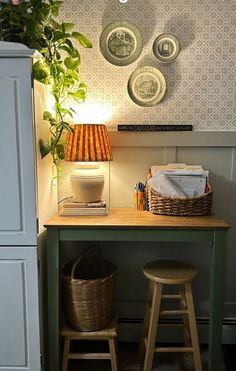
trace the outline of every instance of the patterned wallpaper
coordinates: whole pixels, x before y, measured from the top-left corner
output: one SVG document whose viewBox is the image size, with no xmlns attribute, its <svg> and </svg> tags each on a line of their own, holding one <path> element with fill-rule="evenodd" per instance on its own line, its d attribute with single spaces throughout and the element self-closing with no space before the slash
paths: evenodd
<svg viewBox="0 0 236 371">
<path fill-rule="evenodd" d="M 118 124 L 192 124 L 195 130 L 236 130 L 236 76 L 235 72 L 236 56 L 236 0 L 130 0 L 126 3 L 121 3 L 117 0 L 65 0 L 60 17 L 66 21 L 75 23 L 77 30 L 86 35 L 93 41 L 93 50 L 81 50 L 81 76 L 89 87 L 87 100 L 78 108 L 78 120 L 82 121 L 82 112 L 87 109 L 99 116 L 98 105 L 103 107 L 107 115 L 107 123 L 111 130 L 116 130 Z M 135 24 L 139 29 L 143 37 L 143 50 L 138 59 L 129 65 L 125 66 L 117 66 L 110 63 L 103 57 L 99 47 L 99 37 L 105 26 L 115 20 L 127 20 Z M 151 107 L 142 107 L 134 103 L 129 96 L 127 90 L 127 82 L 132 73 L 137 67 L 152 66 L 160 70 L 166 79 L 167 88 L 165 96 L 161 102 Z M 172 32 L 178 39 L 181 46 L 181 51 L 176 60 L 164 64 L 158 61 L 154 55 L 152 49 L 153 43 L 157 36 L 164 32 Z"/>
</svg>

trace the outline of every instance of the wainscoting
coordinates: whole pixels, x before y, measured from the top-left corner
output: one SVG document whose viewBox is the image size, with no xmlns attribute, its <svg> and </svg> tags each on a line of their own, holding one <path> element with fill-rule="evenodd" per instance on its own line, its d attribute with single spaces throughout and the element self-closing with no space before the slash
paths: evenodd
<svg viewBox="0 0 236 371">
<path fill-rule="evenodd" d="M 168 133 L 158 132 L 133 133 L 109 132 L 114 158 L 111 163 L 102 166 L 106 177 L 106 185 L 103 197 L 109 201 L 111 207 L 133 207 L 133 191 L 136 182 L 140 181 L 145 182 L 147 173 L 150 166 L 160 164 L 174 163 L 201 164 L 205 168 L 210 170 L 210 181 L 214 192 L 213 201 L 213 211 L 231 224 L 228 241 L 228 250 L 226 266 L 224 314 L 224 330 L 223 334 L 225 343 L 236 343 L 236 282 L 235 271 L 236 251 L 235 247 L 236 233 L 236 215 L 235 211 L 236 201 L 236 132 L 172 132 Z M 199 270 L 199 274 L 194 283 L 193 288 L 201 342 L 205 342 L 207 338 L 208 328 L 209 292 L 208 288 L 209 276 L 209 258 L 210 246 L 197 245 L 193 247 L 190 243 L 178 244 L 162 243 L 158 244 L 146 243 L 114 243 L 100 243 L 104 256 L 117 264 L 118 270 L 116 284 L 116 301 L 117 311 L 120 323 L 120 340 L 137 341 L 140 325 L 144 311 L 144 304 L 146 299 L 147 283 L 142 273 L 142 266 L 148 261 L 159 258 L 173 258 L 195 264 Z M 59 198 L 61 199 L 70 194 L 69 175 L 73 165 L 64 163 L 64 179 L 59 191 Z"/>
</svg>

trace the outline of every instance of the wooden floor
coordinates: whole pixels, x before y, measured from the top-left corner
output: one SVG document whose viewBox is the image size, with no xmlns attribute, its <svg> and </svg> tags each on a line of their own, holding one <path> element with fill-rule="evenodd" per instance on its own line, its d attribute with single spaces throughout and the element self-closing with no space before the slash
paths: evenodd
<svg viewBox="0 0 236 371">
<path fill-rule="evenodd" d="M 191 354 L 156 354 L 154 361 L 153 371 L 194 371 L 193 360 Z M 141 371 L 137 356 L 138 348 L 138 344 L 134 343 L 118 343 L 118 371 Z M 110 362 L 105 360 L 71 360 L 67 371 L 111 371 Z M 222 353 L 222 358 L 221 371 L 236 371 L 236 346 L 224 346 Z M 201 346 L 201 355 L 203 371 L 207 371 L 208 367 L 207 359 L 208 355 L 206 346 Z M 94 344 L 88 345 L 92 348 L 94 347 L 99 351 L 104 349 L 105 344 Z M 86 350 L 87 345 L 84 344 Z"/>
</svg>

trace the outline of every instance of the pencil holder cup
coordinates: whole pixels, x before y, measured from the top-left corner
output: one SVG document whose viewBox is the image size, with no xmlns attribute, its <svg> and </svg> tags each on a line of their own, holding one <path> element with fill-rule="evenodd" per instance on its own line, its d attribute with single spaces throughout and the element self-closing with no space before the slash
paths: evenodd
<svg viewBox="0 0 236 371">
<path fill-rule="evenodd" d="M 136 191 L 135 189 L 134 194 L 134 208 L 137 210 L 145 210 L 145 206 L 146 202 L 145 193 L 144 191 Z"/>
</svg>

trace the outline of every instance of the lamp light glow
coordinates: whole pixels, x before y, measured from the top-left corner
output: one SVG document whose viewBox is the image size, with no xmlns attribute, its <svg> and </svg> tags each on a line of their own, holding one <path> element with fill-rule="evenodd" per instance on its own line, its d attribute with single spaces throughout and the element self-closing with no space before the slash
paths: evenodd
<svg viewBox="0 0 236 371">
<path fill-rule="evenodd" d="M 111 118 L 113 114 L 113 109 L 111 105 L 106 103 L 100 102 L 84 102 L 80 107 L 79 112 L 76 114 L 75 112 L 74 118 L 74 122 L 77 123 L 84 124 L 88 123 L 101 124 L 104 122 L 108 122 Z M 75 110 L 76 112 L 76 107 Z"/>
</svg>

